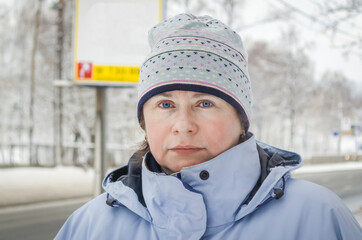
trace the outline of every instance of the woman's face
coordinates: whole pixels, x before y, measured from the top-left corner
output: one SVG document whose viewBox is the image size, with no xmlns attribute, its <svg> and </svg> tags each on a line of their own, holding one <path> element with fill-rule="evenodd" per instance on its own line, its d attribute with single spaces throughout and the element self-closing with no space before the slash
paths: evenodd
<svg viewBox="0 0 362 240">
<path fill-rule="evenodd" d="M 181 168 L 201 163 L 211 159 L 228 149 L 238 144 L 239 138 L 243 131 L 237 111 L 227 102 L 213 95 L 203 93 L 188 91 L 169 91 L 155 96 L 151 98 L 144 104 L 143 109 L 145 124 L 145 129 L 151 152 L 158 163 L 166 173 L 179 172 Z"/>
</svg>

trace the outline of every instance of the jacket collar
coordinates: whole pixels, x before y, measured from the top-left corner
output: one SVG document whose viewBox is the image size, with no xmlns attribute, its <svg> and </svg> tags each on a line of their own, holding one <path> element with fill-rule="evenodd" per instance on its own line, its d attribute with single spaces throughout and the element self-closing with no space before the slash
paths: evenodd
<svg viewBox="0 0 362 240">
<path fill-rule="evenodd" d="M 257 141 L 258 148 L 261 167 L 262 169 L 262 173 L 259 180 L 259 186 L 257 186 L 257 191 L 252 192 L 252 198 L 248 200 L 247 204 L 244 204 L 240 209 L 236 216 L 236 220 L 240 219 L 254 211 L 259 207 L 265 204 L 273 199 L 278 199 L 281 197 L 278 193 L 284 194 L 284 188 L 286 180 L 290 177 L 290 172 L 302 166 L 302 159 L 298 154 L 280 149 L 261 142 Z"/>
<path fill-rule="evenodd" d="M 151 215 L 156 221 L 160 221 L 162 226 L 166 221 L 170 221 L 170 217 L 179 214 L 188 215 L 184 212 L 189 209 L 193 212 L 188 214 L 195 217 L 204 215 L 206 210 L 207 224 L 209 227 L 221 225 L 234 220 L 236 212 L 245 200 L 259 179 L 260 173 L 260 166 L 255 139 L 252 135 L 248 140 L 222 153 L 209 161 L 193 166 L 183 168 L 179 174 L 180 178 L 150 171 L 146 165 L 146 160 L 142 167 L 142 181 L 144 198 Z M 200 178 L 202 174 L 208 175 L 207 179 Z M 195 205 L 194 207 L 184 205 L 186 204 Z M 194 211 L 200 211 L 199 215 Z"/>
<path fill-rule="evenodd" d="M 164 229 L 171 224 L 179 227 L 181 218 L 183 223 L 207 222 L 209 226 L 214 226 L 234 220 L 238 220 L 256 209 L 262 204 L 266 203 L 268 199 L 275 198 L 275 189 L 283 188 L 284 181 L 288 176 L 290 171 L 301 166 L 301 160 L 300 155 L 275 148 L 260 142 L 256 142 L 252 135 L 248 140 L 204 163 L 182 169 L 178 178 L 158 172 L 154 167 L 149 168 L 146 162 L 149 158 L 145 158 L 141 167 L 136 159 L 138 159 L 137 153 L 131 158 L 128 165 L 112 172 L 104 179 L 103 186 L 108 194 L 107 204 L 114 206 L 123 205 L 146 220 L 154 223 Z M 208 171 L 210 177 L 206 180 L 200 179 L 200 172 L 204 170 Z M 188 209 L 192 209 L 191 214 L 184 211 Z M 196 226 L 186 226 L 191 229 Z"/>
</svg>

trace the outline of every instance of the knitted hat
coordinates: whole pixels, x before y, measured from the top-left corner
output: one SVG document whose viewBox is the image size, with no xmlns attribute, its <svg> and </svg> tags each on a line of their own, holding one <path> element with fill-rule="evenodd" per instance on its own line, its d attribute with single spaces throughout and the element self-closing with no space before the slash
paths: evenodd
<svg viewBox="0 0 362 240">
<path fill-rule="evenodd" d="M 221 98 L 233 106 L 244 116 L 247 123 L 247 130 L 249 126 L 251 110 L 251 88 L 247 64 L 247 54 L 244 49 L 241 38 L 237 33 L 221 22 L 208 16 L 196 17 L 190 14 L 181 14 L 164 21 L 152 28 L 149 32 L 149 43 L 151 48 L 151 52 L 141 67 L 138 88 L 138 116 L 139 120 L 143 104 L 152 97 L 163 92 L 175 90 L 184 90 L 200 92 L 211 94 Z"/>
</svg>

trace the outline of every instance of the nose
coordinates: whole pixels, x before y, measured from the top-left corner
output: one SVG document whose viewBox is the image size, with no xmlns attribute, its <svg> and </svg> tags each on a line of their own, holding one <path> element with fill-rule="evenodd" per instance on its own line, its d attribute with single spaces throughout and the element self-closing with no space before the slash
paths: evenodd
<svg viewBox="0 0 362 240">
<path fill-rule="evenodd" d="M 172 129 L 173 134 L 193 134 L 197 133 L 198 129 L 195 116 L 194 115 L 192 111 L 192 110 L 183 109 L 185 110 L 180 110 L 176 117 L 175 118 L 174 123 Z"/>
</svg>

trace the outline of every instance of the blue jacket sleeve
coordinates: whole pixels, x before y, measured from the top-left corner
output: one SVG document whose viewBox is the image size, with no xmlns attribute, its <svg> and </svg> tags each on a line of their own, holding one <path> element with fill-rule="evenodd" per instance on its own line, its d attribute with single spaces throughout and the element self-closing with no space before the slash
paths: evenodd
<svg viewBox="0 0 362 240">
<path fill-rule="evenodd" d="M 67 220 L 62 227 L 54 239 L 56 240 L 60 240 L 81 239 L 87 239 L 87 234 L 89 226 L 89 223 L 86 222 L 89 221 L 89 217 L 87 217 L 88 213 L 87 209 L 87 205 L 84 205 L 73 213 Z"/>
<path fill-rule="evenodd" d="M 331 219 L 333 222 L 334 229 L 338 239 L 353 240 L 362 240 L 362 231 L 361 227 L 357 221 L 354 217 L 351 211 L 346 207 L 342 201 L 341 200 L 341 205 L 336 208 L 331 209 Z"/>
<path fill-rule="evenodd" d="M 294 205 L 295 210 L 294 213 L 288 213 L 293 216 L 290 220 L 290 222 L 297 221 L 299 228 L 299 236 L 305 236 L 299 239 L 351 240 L 362 240 L 362 229 L 350 210 L 336 194 L 328 189 L 313 183 L 297 179 L 291 179 L 286 194 L 285 205 Z M 290 210 L 294 208 L 290 206 L 285 209 Z M 288 231 L 292 229 L 290 228 L 285 230 Z"/>
</svg>

